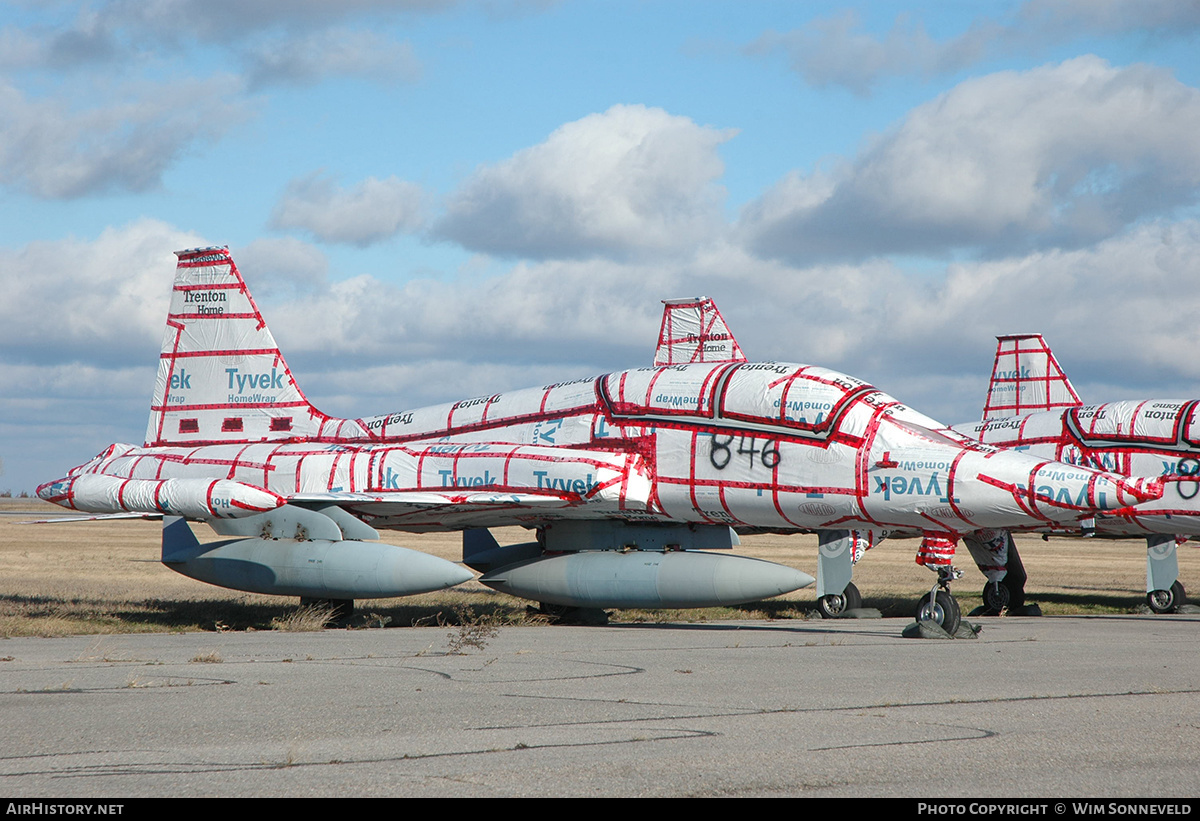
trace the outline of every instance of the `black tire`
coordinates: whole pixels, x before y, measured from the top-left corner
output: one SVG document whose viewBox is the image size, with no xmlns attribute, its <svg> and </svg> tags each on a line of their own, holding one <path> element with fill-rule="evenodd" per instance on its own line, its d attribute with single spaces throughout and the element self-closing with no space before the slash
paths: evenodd
<svg viewBox="0 0 1200 821">
<path fill-rule="evenodd" d="M 948 633 L 952 635 L 956 633 L 961 623 L 961 610 L 956 600 L 947 592 L 939 590 L 931 604 L 929 596 L 923 596 L 919 602 L 916 611 L 916 621 L 933 621 L 938 624 Z"/>
<path fill-rule="evenodd" d="M 982 596 L 984 608 L 982 615 L 991 616 L 999 616 L 1004 609 L 1010 606 L 1010 589 L 1001 582 L 988 582 L 983 589 Z"/>
<path fill-rule="evenodd" d="M 849 583 L 842 594 L 830 594 L 822 597 L 817 601 L 818 610 L 823 618 L 841 618 L 847 611 L 861 608 L 862 604 L 861 594 L 853 583 Z"/>
<path fill-rule="evenodd" d="M 1147 594 L 1147 604 L 1153 612 L 1161 614 L 1175 612 L 1180 605 L 1186 603 L 1186 595 L 1182 585 L 1177 579 L 1168 590 L 1155 590 Z"/>
<path fill-rule="evenodd" d="M 862 608 L 862 597 L 860 592 L 856 586 L 851 582 L 847 586 L 844 592 L 846 599 L 846 610 L 855 610 Z"/>
</svg>

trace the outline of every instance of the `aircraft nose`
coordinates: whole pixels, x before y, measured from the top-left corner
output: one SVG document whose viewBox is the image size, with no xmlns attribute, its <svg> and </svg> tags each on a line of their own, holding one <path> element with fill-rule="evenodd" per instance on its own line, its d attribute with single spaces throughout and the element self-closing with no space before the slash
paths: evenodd
<svg viewBox="0 0 1200 821">
<path fill-rule="evenodd" d="M 68 477 L 41 484 L 36 488 L 35 493 L 40 499 L 47 501 L 56 502 L 65 497 L 69 481 Z"/>
<path fill-rule="evenodd" d="M 1065 470 L 1063 465 L 1049 462 L 1038 469 L 1033 478 L 1032 486 L 1038 501 L 1079 509 L 1091 509 L 1099 511 L 1110 511 L 1161 498 L 1163 491 L 1163 483 L 1160 479 L 1125 476 L 1097 470 L 1085 469 L 1071 468 Z"/>
<path fill-rule="evenodd" d="M 1116 477 L 1117 494 L 1120 499 L 1125 500 L 1125 505 L 1133 505 L 1145 502 L 1156 501 L 1162 497 L 1164 490 L 1164 484 L 1161 478 L 1144 478 L 1122 477 Z M 1106 475 L 1112 477 L 1111 473 Z"/>
<path fill-rule="evenodd" d="M 1119 510 L 1160 498 L 1163 492 L 1163 482 L 1157 478 L 1131 477 L 1087 467 L 1043 460 L 1019 452 L 1003 451 L 984 455 L 978 474 L 979 484 L 1009 492 L 1007 502 L 998 497 L 989 497 L 996 506 L 1008 513 L 1069 525 L 1086 516 Z M 964 506 L 977 514 L 988 504 L 986 491 L 965 481 L 960 484 L 959 477 L 972 475 L 974 471 L 961 469 L 972 463 L 970 459 L 964 459 L 955 478 L 955 496 L 960 497 Z"/>
</svg>

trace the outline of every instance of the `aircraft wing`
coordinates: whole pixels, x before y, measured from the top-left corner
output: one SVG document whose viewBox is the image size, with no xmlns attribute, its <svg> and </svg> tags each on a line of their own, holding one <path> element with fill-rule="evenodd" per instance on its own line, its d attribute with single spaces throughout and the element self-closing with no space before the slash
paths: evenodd
<svg viewBox="0 0 1200 821">
<path fill-rule="evenodd" d="M 87 516 L 73 516 L 20 522 L 17 524 L 52 524 L 120 520 L 161 520 L 164 514 L 156 513 L 123 512 L 123 513 L 100 514 Z"/>
<path fill-rule="evenodd" d="M 290 503 L 313 507 L 324 504 L 344 508 L 377 528 L 409 530 L 449 529 L 525 524 L 563 518 L 593 519 L 643 515 L 649 506 L 652 486 L 647 465 L 640 453 L 494 443 L 441 443 L 430 445 L 377 448 L 371 460 L 339 458 L 337 452 L 313 462 L 312 453 L 303 457 L 305 468 L 297 473 L 284 445 L 271 460 L 282 477 L 300 475 L 304 484 L 286 489 L 276 484 L 272 488 Z"/>
<path fill-rule="evenodd" d="M 559 490 L 536 492 L 499 492 L 487 490 L 472 492 L 393 491 L 379 494 L 361 493 L 306 493 L 288 497 L 288 503 L 309 507 L 335 506 L 347 510 L 376 528 L 415 531 L 532 524 L 553 519 L 608 518 L 617 513 L 610 501 L 602 496 L 588 497 L 581 492 Z"/>
<path fill-rule="evenodd" d="M 223 469 L 233 479 L 157 478 L 195 468 L 185 464 L 192 452 L 128 448 L 100 461 L 101 472 L 80 472 L 39 488 L 41 497 L 81 512 L 97 514 L 169 514 L 211 522 L 249 518 L 287 504 L 315 509 L 341 508 L 378 528 L 409 530 L 450 529 L 524 524 L 553 519 L 631 518 L 645 515 L 650 506 L 651 482 L 647 466 L 640 453 L 489 443 L 452 443 L 374 448 L 358 459 L 359 451 L 336 446 L 316 448 L 305 443 L 263 444 L 253 447 L 213 446 L 200 470 Z M 263 464 L 272 468 L 264 477 Z"/>
</svg>

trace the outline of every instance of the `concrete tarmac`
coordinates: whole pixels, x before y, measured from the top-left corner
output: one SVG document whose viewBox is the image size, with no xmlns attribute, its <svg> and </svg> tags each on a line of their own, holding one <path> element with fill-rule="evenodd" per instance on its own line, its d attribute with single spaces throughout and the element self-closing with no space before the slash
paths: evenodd
<svg viewBox="0 0 1200 821">
<path fill-rule="evenodd" d="M 0 794 L 13 797 L 268 796 L 656 796 L 1185 797 L 1200 795 L 1200 616 L 1109 616 L 982 619 L 978 640 L 902 639 L 906 620 L 786 621 L 592 627 L 507 627 L 460 654 L 450 653 L 458 628 L 333 630 L 317 633 L 254 632 L 0 640 Z"/>
</svg>

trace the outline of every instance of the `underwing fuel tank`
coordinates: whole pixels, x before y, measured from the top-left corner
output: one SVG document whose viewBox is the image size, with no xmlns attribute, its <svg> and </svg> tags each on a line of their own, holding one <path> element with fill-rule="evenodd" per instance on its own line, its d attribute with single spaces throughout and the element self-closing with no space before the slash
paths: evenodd
<svg viewBox="0 0 1200 821">
<path fill-rule="evenodd" d="M 486 573 L 479 581 L 493 589 L 533 601 L 573 607 L 600 608 L 691 608 L 740 604 L 781 595 L 813 584 L 816 579 L 794 568 L 743 556 L 691 551 L 607 550 L 570 552 L 520 562 Z"/>
<path fill-rule="evenodd" d="M 169 517 L 164 520 L 162 561 L 169 568 L 194 579 L 227 588 L 256 593 L 326 599 L 363 599 L 396 597 L 441 590 L 472 579 L 471 571 L 435 556 L 388 544 L 348 540 L 243 538 L 200 544 L 184 519 Z"/>
</svg>

